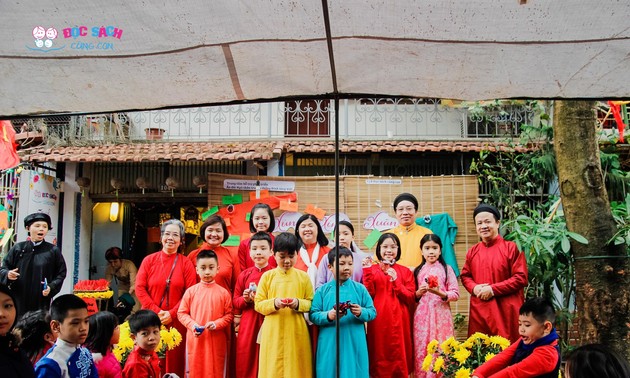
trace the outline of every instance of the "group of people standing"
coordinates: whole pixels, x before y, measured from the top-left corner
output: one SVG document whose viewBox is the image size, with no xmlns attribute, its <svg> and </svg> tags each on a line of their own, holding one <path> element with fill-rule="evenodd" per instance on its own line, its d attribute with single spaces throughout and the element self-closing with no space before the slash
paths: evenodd
<svg viewBox="0 0 630 378">
<path fill-rule="evenodd" d="M 262 202 L 251 209 L 250 227 L 253 237 L 242 241 L 237 250 L 223 246 L 229 235 L 225 221 L 218 215 L 211 215 L 200 227 L 203 246 L 186 256 L 181 255 L 184 226 L 177 220 L 166 221 L 161 228 L 162 250 L 146 257 L 137 272 L 135 292 L 143 308 L 155 311 L 163 325 L 176 327 L 187 341 L 167 354 L 164 371 L 184 375 L 187 360 L 190 372 L 211 371 L 241 377 L 325 374 L 335 374 L 334 320 L 339 313 L 329 314 L 335 303 L 336 261 L 344 262 L 339 277 L 348 277 L 340 285 L 340 302 L 346 303 L 342 326 L 351 320 L 368 328 L 347 328 L 362 331 L 362 336 L 346 334 L 343 340 L 355 340 L 342 349 L 341 368 L 350 375 L 380 377 L 433 376 L 421 369 L 427 345 L 433 339 L 444 340 L 454 334 L 450 303 L 459 299 L 458 281 L 454 271 L 442 257 L 442 241 L 428 229 L 417 225 L 418 200 L 412 194 L 404 193 L 396 197 L 393 206 L 399 225 L 379 237 L 374 257 L 360 250 L 354 242 L 354 229 L 351 223 L 342 220 L 335 231 L 340 248 L 332 250 L 318 220 L 313 215 L 305 214 L 297 221 L 295 229 L 295 249 L 285 233 L 273 236 L 275 221 L 272 209 Z M 464 286 L 472 293 L 470 331 L 504 336 L 512 341 L 518 340 L 518 326 L 513 319 L 523 301 L 523 289 L 527 283 L 526 260 L 513 243 L 504 240 L 498 235 L 499 213 L 492 206 L 480 205 L 474 214 L 477 231 L 482 240 L 469 251 L 461 276 Z M 223 317 L 218 330 L 211 332 L 195 330 L 208 322 L 190 316 L 193 312 L 202 318 L 217 316 L 228 307 L 223 294 L 185 296 L 186 290 L 204 282 L 199 265 L 201 251 L 212 251 L 216 257 L 217 270 L 211 281 L 229 294 L 229 318 Z M 288 314 L 300 314 L 300 319 L 282 316 Z M 364 351 L 360 345 L 362 337 L 367 345 Z M 351 257 L 348 263 L 343 250 L 347 250 Z M 210 370 L 203 370 L 209 365 L 215 366 Z M 224 326 L 225 320 L 234 326 Z"/>
<path fill-rule="evenodd" d="M 249 223 L 252 236 L 233 249 L 222 245 L 229 237 L 228 226 L 219 215 L 209 216 L 199 230 L 204 243 L 185 257 L 183 253 L 184 225 L 178 220 L 168 220 L 161 225 L 161 250 L 145 257 L 136 273 L 134 268 L 125 266 L 119 249 L 111 248 L 106 253 L 110 275 L 118 280 L 119 294 L 128 294 L 138 301 L 142 309 L 129 318 L 136 347 L 121 374 L 126 377 L 157 376 L 159 372 L 194 377 L 243 377 L 334 376 L 337 363 L 335 324 L 340 323 L 339 365 L 341 377 L 432 377 L 437 375 L 421 368 L 430 340 L 443 341 L 454 334 L 450 303 L 460 298 L 456 272 L 444 260 L 441 238 L 416 223 L 419 202 L 412 194 L 404 193 L 396 197 L 392 206 L 400 225 L 380 236 L 374 256 L 361 251 L 354 242 L 354 228 L 350 222 L 340 221 L 334 233 L 340 247 L 332 248 L 316 217 L 306 213 L 297 221 L 294 234 L 284 233 L 274 236 L 275 219 L 271 208 L 263 202 L 252 207 Z M 463 286 L 471 293 L 469 331 L 504 336 L 512 342 L 520 342 L 510 351 L 525 359 L 534 347 L 523 345 L 543 339 L 554 349 L 553 317 L 549 314 L 541 324 L 539 337 L 532 337 L 523 327 L 522 316 L 537 316 L 538 307 L 526 304 L 523 311 L 524 288 L 527 284 L 527 265 L 523 253 L 499 235 L 500 212 L 491 205 L 481 204 L 474 210 L 473 217 L 480 241 L 469 250 L 460 276 Z M 6 256 L 0 269 L 0 281 L 17 305 L 17 315 L 36 308 L 46 309 L 53 295 L 58 292 L 65 276 L 65 264 L 58 249 L 42 239 L 51 225 L 46 214 L 33 214 L 24 219 L 31 239 L 15 245 Z M 111 347 L 117 340 L 116 320 L 104 314 L 90 317 L 90 337 L 86 334 L 78 345 L 85 343 L 104 360 L 112 362 Z M 159 343 L 159 325 L 177 328 L 184 340 L 179 347 L 167 352 L 164 366 L 160 365 L 154 350 Z M 474 372 L 479 377 L 500 369 L 496 364 Z M 62 324 L 65 318 L 58 313 L 55 318 Z M 547 363 L 558 368 L 559 359 Z"/>
<path fill-rule="evenodd" d="M 305 214 L 295 224 L 295 249 L 290 240 L 282 242 L 284 251 L 277 251 L 274 232 L 275 221 L 272 209 L 263 202 L 252 207 L 249 224 L 254 237 L 242 241 L 238 249 L 222 246 L 230 235 L 224 219 L 215 214 L 206 219 L 199 231 L 204 243 L 185 257 L 182 253 L 185 228 L 179 220 L 167 220 L 161 227 L 161 251 L 146 256 L 137 271 L 115 246 L 105 254 L 109 264 L 106 278 L 117 280 L 119 295 L 128 294 L 144 309 L 152 310 L 165 326 L 177 328 L 187 341 L 168 353 L 163 371 L 184 376 L 187 364 L 191 372 L 204 371 L 204 365 L 212 364 L 220 374 L 240 376 L 276 376 L 279 370 L 303 375 L 312 372 L 334 372 L 334 351 L 329 327 L 333 325 L 330 303 L 335 303 L 335 258 L 344 262 L 341 302 L 349 303 L 342 325 L 353 319 L 356 324 L 367 324 L 367 336 L 347 335 L 359 345 L 353 353 L 344 352 L 340 365 L 352 375 L 391 376 L 426 375 L 420 368 L 429 340 L 444 339 L 454 334 L 449 303 L 459 298 L 457 278 L 452 268 L 443 261 L 441 239 L 416 223 L 418 202 L 412 194 L 404 193 L 396 197 L 393 206 L 399 226 L 381 235 L 377 243 L 375 257 L 360 250 L 354 241 L 354 227 L 349 221 L 340 222 L 335 232 L 340 248 L 330 255 L 330 243 L 315 215 Z M 52 296 L 58 292 L 65 277 L 65 262 L 56 247 L 44 241 L 45 229 L 51 229 L 50 218 L 45 214 L 35 214 L 25 219 L 25 225 L 30 232 L 30 241 L 16 244 L 7 255 L 0 270 L 0 280 L 11 285 L 18 298 L 18 313 L 47 307 Z M 503 248 L 503 244 L 494 241 L 470 258 L 462 272 L 462 281 L 483 305 L 471 304 L 471 333 L 475 326 L 497 326 L 486 333 L 514 336 L 496 318 L 491 321 L 484 320 L 484 311 L 474 309 L 484 307 L 512 289 L 522 299 L 522 288 L 527 282 L 524 258 L 513 263 L 523 272 L 514 283 L 505 288 L 505 279 L 513 279 L 512 266 L 504 273 L 484 263 L 481 270 L 477 259 L 488 259 L 480 253 L 491 253 L 490 248 Z M 217 267 L 211 283 L 226 291 L 231 302 L 226 307 L 223 290 L 200 291 L 183 302 L 187 290 L 204 281 L 198 264 L 199 256 L 203 251 L 212 251 Z M 201 326 L 200 320 L 190 318 L 190 312 L 211 312 L 218 308 L 230 312 L 215 332 L 199 333 L 189 325 Z M 273 313 L 285 308 L 307 315 L 292 328 L 284 317 L 274 318 Z M 276 304 L 273 296 L 271 307 L 262 306 L 263 298 L 273 293 L 296 301 Z M 501 238 L 485 223 L 477 228 L 483 241 L 486 232 L 491 239 Z M 295 340 L 301 322 L 308 326 L 303 341 Z M 40 276 L 48 285 L 44 290 L 32 277 Z M 361 362 L 362 370 L 345 363 L 349 360 Z M 27 260 L 38 256 L 43 262 L 34 264 Z M 213 341 L 205 346 L 199 342 L 204 337 Z M 291 287 L 299 281 L 300 295 Z M 258 347 L 266 341 L 275 340 L 265 348 Z M 265 274 L 270 281 L 268 291 L 263 278 Z M 30 279 L 18 279 L 25 270 Z M 344 250 L 350 251 L 351 260 L 347 261 Z M 366 343 L 365 350 L 360 347 L 362 337 Z M 312 308 L 314 295 L 319 303 Z M 502 311 L 508 309 L 503 305 L 497 305 Z M 497 259 L 499 267 L 507 265 Z"/>
</svg>

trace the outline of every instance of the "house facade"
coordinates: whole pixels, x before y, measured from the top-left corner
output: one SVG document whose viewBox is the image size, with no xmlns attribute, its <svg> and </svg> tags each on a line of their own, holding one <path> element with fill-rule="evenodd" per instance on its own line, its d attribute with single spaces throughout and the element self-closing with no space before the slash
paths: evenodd
<svg viewBox="0 0 630 378">
<path fill-rule="evenodd" d="M 339 133 L 340 175 L 369 175 L 385 177 L 409 177 L 469 174 L 470 163 L 481 150 L 510 150 L 506 137 L 518 134 L 520 125 L 537 123 L 537 113 L 525 102 L 502 103 L 480 111 L 445 100 L 393 98 L 340 99 L 337 115 L 331 100 L 304 100 L 79 116 L 59 116 L 40 119 L 14 120 L 14 126 L 29 138 L 19 152 L 26 167 L 38 170 L 45 170 L 64 181 L 60 213 L 62 250 L 70 268 L 67 286 L 80 279 L 102 278 L 106 264 L 103 251 L 112 246 L 121 246 L 127 257 L 139 264 L 144 255 L 159 249 L 154 230 L 164 218 L 192 216 L 208 207 L 207 177 L 213 173 L 246 175 L 258 178 L 268 176 L 334 176 L 335 132 Z M 186 241 L 190 249 L 199 241 L 191 234 Z M 18 214 L 15 219 L 22 219 L 25 214 Z M 43 144 L 36 145 L 39 136 Z"/>
</svg>

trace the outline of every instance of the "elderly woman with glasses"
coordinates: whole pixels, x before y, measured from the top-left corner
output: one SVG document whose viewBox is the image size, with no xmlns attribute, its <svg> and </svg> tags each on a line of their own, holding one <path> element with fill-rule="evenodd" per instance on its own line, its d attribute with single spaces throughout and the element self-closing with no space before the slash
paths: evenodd
<svg viewBox="0 0 630 378">
<path fill-rule="evenodd" d="M 140 301 L 143 309 L 148 309 L 157 313 L 163 325 L 176 328 L 182 336 L 182 343 L 176 348 L 166 353 L 166 367 L 165 372 L 174 373 L 181 377 L 185 377 L 185 364 L 186 360 L 185 347 L 186 328 L 177 320 L 177 311 L 185 290 L 196 283 L 196 271 L 191 261 L 180 253 L 183 248 L 184 226 L 179 220 L 172 219 L 163 223 L 161 230 L 161 238 L 162 250 L 145 257 L 140 266 L 136 279 L 136 294 Z"/>
</svg>

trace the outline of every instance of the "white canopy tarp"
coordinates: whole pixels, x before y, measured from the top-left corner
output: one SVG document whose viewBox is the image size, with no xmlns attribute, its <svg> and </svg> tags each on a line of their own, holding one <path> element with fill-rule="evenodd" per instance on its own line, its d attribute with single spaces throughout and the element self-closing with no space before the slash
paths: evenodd
<svg viewBox="0 0 630 378">
<path fill-rule="evenodd" d="M 322 1 L 312 0 L 235 0 L 142 2 L 122 0 L 96 1 L 50 0 L 0 2 L 0 116 L 69 112 L 102 112 L 224 103 L 238 101 L 317 96 L 334 92 Z M 328 0 L 328 9 L 338 92 L 343 95 L 366 94 L 475 100 L 501 98 L 630 98 L 630 1 L 594 0 Z"/>
</svg>

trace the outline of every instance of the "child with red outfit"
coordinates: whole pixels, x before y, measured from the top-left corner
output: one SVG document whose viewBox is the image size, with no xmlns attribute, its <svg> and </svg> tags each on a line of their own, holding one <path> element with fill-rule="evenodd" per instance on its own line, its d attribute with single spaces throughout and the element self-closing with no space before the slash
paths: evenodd
<svg viewBox="0 0 630 378">
<path fill-rule="evenodd" d="M 131 337 L 135 342 L 136 347 L 129 355 L 126 361 L 122 374 L 123 378 L 161 378 L 159 357 L 155 351 L 160 341 L 160 332 L 161 322 L 159 317 L 151 310 L 141 310 L 133 314 L 129 319 L 129 324 Z"/>
<path fill-rule="evenodd" d="M 254 233 L 261 232 L 265 232 L 270 236 L 272 245 L 273 245 L 274 236 L 271 234 L 275 228 L 275 218 L 272 210 L 270 206 L 264 203 L 257 203 L 252 209 L 250 214 L 249 225 L 250 232 Z M 256 265 L 250 256 L 250 242 L 251 238 L 247 238 L 240 243 L 238 250 L 238 255 L 241 272 Z M 276 267 L 275 259 L 270 258 L 268 262 L 272 268 Z M 237 290 L 235 294 L 240 294 Z"/>
<path fill-rule="evenodd" d="M 510 377 L 529 378 L 555 378 L 559 377 L 560 361 L 560 351 L 558 343 L 558 336 L 553 325 L 555 314 L 552 304 L 544 298 L 538 297 L 526 301 L 519 310 L 519 332 L 521 336 L 519 340 L 475 370 L 472 375 L 473 378 L 506 378 Z"/>
<path fill-rule="evenodd" d="M 261 231 L 253 235 L 250 240 L 248 257 L 255 265 L 242 271 L 238 278 L 233 299 L 233 304 L 235 309 L 242 312 L 242 316 L 236 346 L 236 378 L 256 378 L 258 374 L 258 365 L 259 345 L 256 341 L 264 319 L 263 315 L 254 310 L 254 300 L 258 284 L 263 273 L 274 268 L 269 262 L 272 255 L 272 239 L 267 232 Z"/>
<path fill-rule="evenodd" d="M 378 316 L 367 325 L 367 337 L 370 362 L 370 376 L 379 377 L 407 377 L 413 370 L 413 357 L 411 323 L 411 317 L 415 303 L 415 285 L 412 271 L 408 268 L 397 263 L 401 256 L 400 240 L 394 233 L 385 233 L 379 238 L 376 248 L 376 256 L 381 263 L 375 265 L 370 257 L 363 260 L 363 282 L 373 299 Z"/>
</svg>

